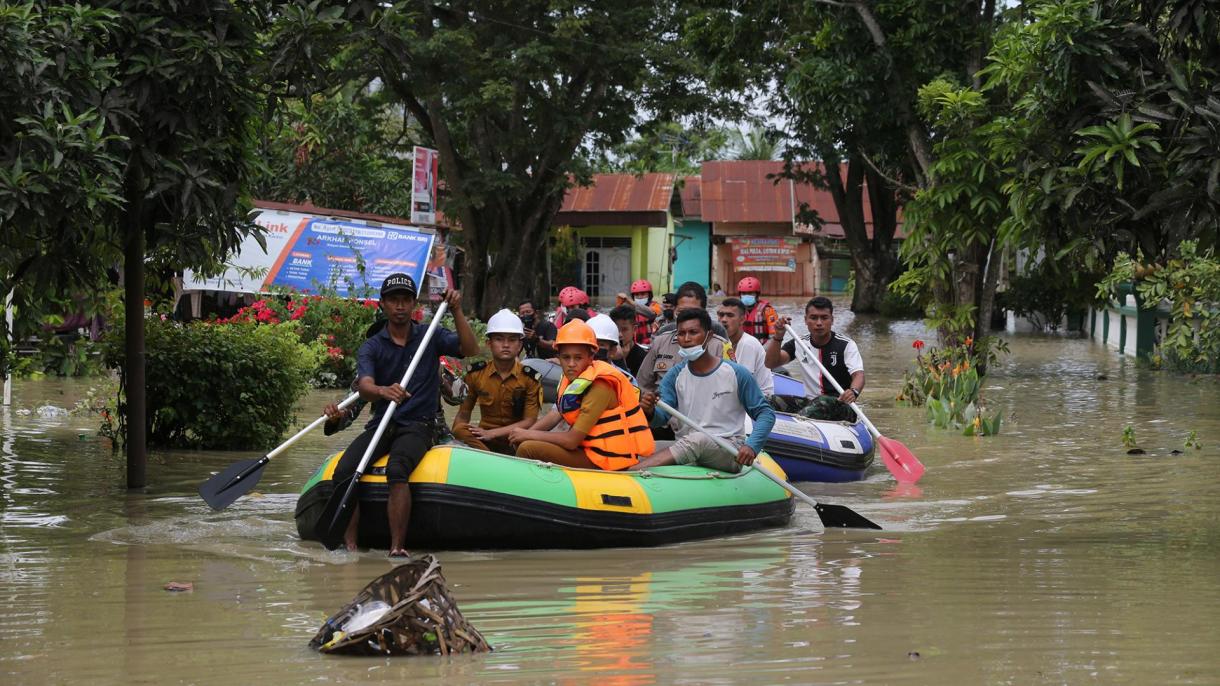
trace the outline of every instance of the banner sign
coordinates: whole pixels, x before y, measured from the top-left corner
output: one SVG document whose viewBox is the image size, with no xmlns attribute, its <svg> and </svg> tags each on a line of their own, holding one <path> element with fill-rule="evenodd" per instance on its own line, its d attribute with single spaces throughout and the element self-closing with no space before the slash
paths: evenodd
<svg viewBox="0 0 1220 686">
<path fill-rule="evenodd" d="M 439 155 L 437 150 L 415 146 L 414 151 L 414 157 L 412 187 L 412 205 L 411 222 L 416 223 L 434 225 L 436 221 L 436 212 L 437 182 L 439 165 Z"/>
<path fill-rule="evenodd" d="M 277 210 L 263 210 L 254 222 L 265 228 L 266 252 L 253 237 L 246 238 L 236 253 L 228 258 L 226 271 L 215 278 L 201 278 L 189 270 L 184 273 L 183 290 L 213 290 L 253 293 L 268 291 L 272 286 L 289 288 L 302 293 L 317 292 L 320 287 L 333 288 L 341 297 L 376 297 L 382 281 L 390 274 L 401 271 L 412 276 L 421 286 L 435 234 L 426 229 Z M 363 261 L 364 275 L 358 268 Z"/>
<path fill-rule="evenodd" d="M 796 272 L 797 249 L 800 239 L 792 237 L 745 236 L 747 237 L 728 237 L 726 241 L 733 245 L 734 271 L 749 271 Z"/>
</svg>

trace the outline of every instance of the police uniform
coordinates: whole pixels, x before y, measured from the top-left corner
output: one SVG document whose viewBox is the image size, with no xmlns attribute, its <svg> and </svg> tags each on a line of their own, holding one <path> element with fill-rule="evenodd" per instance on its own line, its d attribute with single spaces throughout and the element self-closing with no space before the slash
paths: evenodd
<svg viewBox="0 0 1220 686">
<path fill-rule="evenodd" d="M 516 361 L 512 370 L 507 376 L 501 376 L 494 365 L 484 362 L 476 362 L 465 376 L 468 393 L 458 413 L 471 416 L 477 403 L 480 415 L 478 426 L 484 429 L 495 429 L 527 419 L 537 419 L 541 404 L 541 387 L 534 372 Z M 467 424 L 458 424 L 453 429 L 453 436 L 470 447 L 512 455 L 513 450 L 506 438 L 485 442 L 474 437 Z"/>
</svg>

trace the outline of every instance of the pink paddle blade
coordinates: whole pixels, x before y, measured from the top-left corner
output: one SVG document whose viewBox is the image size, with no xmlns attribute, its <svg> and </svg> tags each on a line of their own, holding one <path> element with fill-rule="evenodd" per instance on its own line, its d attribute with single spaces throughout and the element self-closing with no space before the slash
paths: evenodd
<svg viewBox="0 0 1220 686">
<path fill-rule="evenodd" d="M 877 440 L 884 464 L 887 468 L 900 483 L 915 483 L 921 478 L 925 471 L 925 467 L 905 445 L 897 440 L 878 435 Z"/>
</svg>

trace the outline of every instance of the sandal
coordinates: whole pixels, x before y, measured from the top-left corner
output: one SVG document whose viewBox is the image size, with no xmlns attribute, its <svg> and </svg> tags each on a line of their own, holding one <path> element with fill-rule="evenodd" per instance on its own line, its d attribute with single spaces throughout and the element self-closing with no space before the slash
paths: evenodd
<svg viewBox="0 0 1220 686">
<path fill-rule="evenodd" d="M 397 550 L 393 550 L 387 555 L 391 559 L 406 559 L 410 557 L 410 553 L 402 548 Z"/>
</svg>

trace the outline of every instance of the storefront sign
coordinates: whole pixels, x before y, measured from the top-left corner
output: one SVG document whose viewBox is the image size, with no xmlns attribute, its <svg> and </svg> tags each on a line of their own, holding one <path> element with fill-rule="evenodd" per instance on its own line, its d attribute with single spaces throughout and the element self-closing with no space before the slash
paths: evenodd
<svg viewBox="0 0 1220 686">
<path fill-rule="evenodd" d="M 746 236 L 748 237 L 730 237 L 726 240 L 733 246 L 734 271 L 752 271 L 795 272 L 799 239 L 794 237 Z"/>
</svg>

